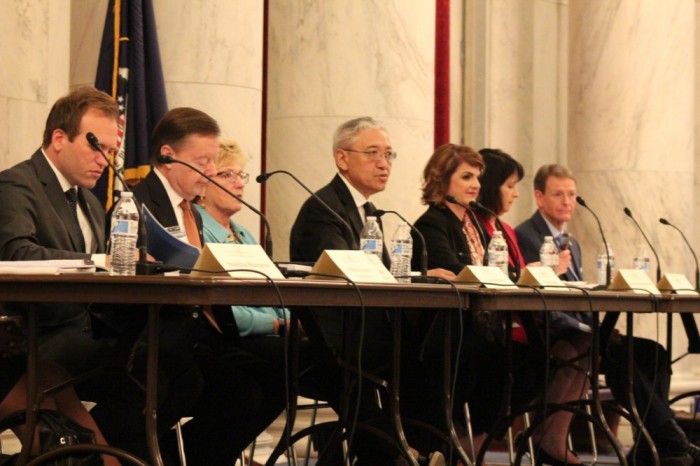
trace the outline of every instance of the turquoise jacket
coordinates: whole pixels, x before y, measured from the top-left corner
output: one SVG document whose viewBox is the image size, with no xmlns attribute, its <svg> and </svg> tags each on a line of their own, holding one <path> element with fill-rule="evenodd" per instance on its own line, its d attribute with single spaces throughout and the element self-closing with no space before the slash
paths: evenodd
<svg viewBox="0 0 700 466">
<path fill-rule="evenodd" d="M 289 319 L 288 311 L 272 307 L 232 306 L 232 311 L 241 336 L 258 335 L 269 335 L 273 334 L 273 323 L 275 319 L 280 318 Z M 203 208 L 196 204 L 196 207 L 201 216 L 203 224 L 203 235 L 205 243 L 226 243 L 229 235 L 228 230 L 221 225 Z M 253 237 L 246 229 L 230 220 L 231 229 L 236 233 L 242 244 L 258 244 Z"/>
</svg>

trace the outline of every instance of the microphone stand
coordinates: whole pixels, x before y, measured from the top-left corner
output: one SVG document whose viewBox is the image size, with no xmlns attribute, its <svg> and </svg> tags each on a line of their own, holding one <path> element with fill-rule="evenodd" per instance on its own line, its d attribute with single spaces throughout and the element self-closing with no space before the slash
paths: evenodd
<svg viewBox="0 0 700 466">
<path fill-rule="evenodd" d="M 656 282 L 658 283 L 661 279 L 661 272 L 659 256 L 658 255 L 652 244 L 643 230 L 635 218 L 634 218 L 630 209 L 624 206 L 624 212 L 634 223 L 644 238 L 655 257 L 657 262 L 656 273 Z"/>
<path fill-rule="evenodd" d="M 152 275 L 176 269 L 164 266 L 161 261 L 148 261 L 148 244 L 147 231 L 145 223 L 144 206 L 134 195 L 133 199 L 140 213 L 138 227 L 138 245 L 139 257 L 136 266 L 136 275 Z M 86 138 L 91 147 L 96 151 L 99 152 L 117 177 L 126 191 L 132 192 L 130 188 L 122 176 L 101 148 L 98 138 L 91 132 L 87 132 Z"/>
<path fill-rule="evenodd" d="M 700 333 L 693 315 L 692 314 L 680 313 L 681 320 L 683 324 L 688 340 L 688 353 L 696 354 L 700 352 Z M 679 232 L 689 249 L 695 261 L 696 268 L 695 271 L 695 285 L 696 291 L 700 291 L 700 268 L 698 265 L 698 258 L 695 252 L 683 231 L 664 218 L 660 218 L 659 222 L 673 228 Z M 672 340 L 672 325 L 669 318 L 669 324 L 667 330 L 667 347 L 670 351 Z M 671 357 L 669 353 L 669 358 Z"/>
<path fill-rule="evenodd" d="M 606 282 L 604 286 L 600 285 L 592 289 L 606 289 L 609 287 L 611 280 L 611 271 L 610 256 L 608 244 L 603 231 L 602 226 L 598 217 L 593 210 L 588 207 L 585 201 L 579 196 L 576 197 L 576 202 L 590 212 L 594 217 L 597 223 L 604 244 L 607 262 L 606 267 Z"/>
<path fill-rule="evenodd" d="M 378 209 L 375 214 L 378 218 L 382 216 L 387 213 L 393 214 L 397 216 L 407 224 L 416 235 L 420 238 L 422 245 L 420 266 L 421 268 L 420 272 L 422 277 L 427 277 L 427 266 L 428 256 L 426 244 L 425 239 L 422 233 L 412 224 L 405 219 L 402 215 L 395 211 L 389 210 L 382 210 Z"/>
<path fill-rule="evenodd" d="M 273 251 L 271 231 L 269 222 L 265 215 L 259 210 L 223 186 L 211 177 L 202 172 L 200 169 L 186 162 L 177 159 L 171 156 L 161 154 L 157 156 L 157 161 L 162 164 L 172 164 L 174 163 L 183 165 L 198 173 L 201 176 L 247 207 L 259 216 L 264 221 L 266 229 L 265 242 L 265 250 L 268 256 L 272 259 Z"/>
<path fill-rule="evenodd" d="M 480 209 L 485 211 L 494 217 L 496 225 L 501 232 L 502 230 L 504 238 L 508 244 L 509 250 L 513 251 L 515 255 L 513 257 L 515 279 L 512 281 L 517 282 L 520 276 L 521 271 L 520 266 L 519 255 L 515 254 L 519 249 L 515 247 L 515 243 L 503 226 L 503 224 L 496 213 L 481 203 L 472 200 L 469 204 L 473 209 Z"/>
<path fill-rule="evenodd" d="M 283 170 L 278 170 L 261 174 L 256 177 L 256 181 L 261 184 L 274 175 L 280 173 L 284 174 L 290 177 L 301 187 L 313 197 L 345 227 L 350 234 L 351 242 L 351 249 L 359 249 L 359 245 L 355 241 L 355 232 L 351 226 L 334 210 L 305 184 L 289 171 Z"/>
</svg>

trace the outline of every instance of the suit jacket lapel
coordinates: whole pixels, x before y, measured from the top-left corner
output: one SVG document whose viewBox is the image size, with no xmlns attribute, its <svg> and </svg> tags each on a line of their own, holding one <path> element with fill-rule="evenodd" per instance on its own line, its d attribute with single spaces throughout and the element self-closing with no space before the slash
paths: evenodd
<svg viewBox="0 0 700 466">
<path fill-rule="evenodd" d="M 331 183 L 337 194 L 339 199 L 343 206 L 344 216 L 348 219 L 350 224 L 353 228 L 353 232 L 355 236 L 355 240 L 359 243 L 359 239 L 360 233 L 363 227 L 364 226 L 358 210 L 353 198 L 343 180 L 340 179 L 341 174 L 336 176 Z"/>
<path fill-rule="evenodd" d="M 86 251 L 90 253 L 100 252 L 105 242 L 105 231 L 100 226 L 97 219 L 99 215 L 104 215 L 103 211 L 95 212 L 85 198 L 87 189 L 79 188 L 78 193 L 78 199 L 81 207 L 90 225 L 94 239 L 92 247 L 93 251 Z"/>
<path fill-rule="evenodd" d="M 37 174 L 37 177 L 41 183 L 49 203 L 57 215 L 64 230 L 65 234 L 69 239 L 73 250 L 77 251 L 79 243 L 75 229 L 65 223 L 65 221 L 71 221 L 72 215 L 65 195 L 55 174 L 46 160 L 45 156 L 38 150 L 31 158 L 32 163 Z"/>
</svg>

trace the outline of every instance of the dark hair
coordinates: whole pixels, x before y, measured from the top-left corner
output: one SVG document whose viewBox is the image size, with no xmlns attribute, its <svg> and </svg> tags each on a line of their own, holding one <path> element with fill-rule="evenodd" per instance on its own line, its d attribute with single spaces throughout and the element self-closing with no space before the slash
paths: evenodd
<svg viewBox="0 0 700 466">
<path fill-rule="evenodd" d="M 518 177 L 518 181 L 522 180 L 524 173 L 523 166 L 510 155 L 498 149 L 483 148 L 479 151 L 483 158 L 485 167 L 480 179 L 481 187 L 479 194 L 479 202 L 498 215 L 502 212 L 503 206 L 500 189 L 507 179 L 515 173 Z M 486 212 L 487 217 L 492 214 Z"/>
<path fill-rule="evenodd" d="M 549 177 L 554 177 L 567 179 L 571 179 L 575 182 L 575 178 L 572 173 L 567 167 L 557 164 L 548 164 L 539 168 L 534 178 L 533 182 L 535 190 L 545 193 L 546 186 L 546 182 Z"/>
<path fill-rule="evenodd" d="M 88 110 L 95 110 L 117 121 L 119 117 L 119 109 L 114 99 L 109 95 L 90 86 L 85 86 L 77 89 L 65 96 L 58 99 L 52 107 L 46 120 L 43 136 L 42 147 L 47 148 L 51 143 L 53 132 L 58 129 L 66 133 L 71 143 L 80 132 L 80 125 L 82 118 Z"/>
<path fill-rule="evenodd" d="M 157 164 L 157 158 L 163 145 L 171 145 L 177 152 L 181 143 L 189 136 L 193 134 L 208 136 L 220 136 L 220 129 L 217 122 L 211 116 L 197 109 L 186 107 L 182 107 L 169 110 L 158 123 L 153 131 L 151 138 L 150 151 L 151 164 Z"/>
<path fill-rule="evenodd" d="M 442 204 L 448 191 L 451 177 L 459 166 L 464 162 L 481 170 L 484 166 L 482 156 L 474 149 L 468 146 L 452 144 L 446 144 L 437 148 L 430 158 L 425 167 L 423 175 L 422 200 L 423 204 Z"/>
</svg>

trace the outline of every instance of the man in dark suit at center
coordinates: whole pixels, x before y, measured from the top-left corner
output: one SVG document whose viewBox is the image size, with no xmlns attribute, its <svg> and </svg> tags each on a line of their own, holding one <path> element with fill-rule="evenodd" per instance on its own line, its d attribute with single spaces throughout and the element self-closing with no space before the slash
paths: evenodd
<svg viewBox="0 0 700 466">
<path fill-rule="evenodd" d="M 359 249 L 361 231 L 368 216 L 372 216 L 376 209 L 369 199 L 372 195 L 384 191 L 390 176 L 392 165 L 397 157 L 386 129 L 371 117 L 362 117 L 342 123 L 334 133 L 333 148 L 334 158 L 338 172 L 329 184 L 319 190 L 316 194 L 349 225 L 350 229 L 333 215 L 315 197 L 310 197 L 303 205 L 292 228 L 290 240 L 290 256 L 293 261 L 316 262 L 325 249 L 348 250 Z M 391 336 L 388 314 L 379 310 L 365 313 L 364 326 L 360 326 L 360 319 L 351 319 L 351 329 L 344 329 L 352 335 L 350 354 L 357 355 L 357 342 L 362 341 L 363 368 L 371 372 L 387 367 L 391 350 Z M 319 329 L 324 343 L 340 355 L 343 350 L 343 333 L 341 311 L 336 308 L 316 309 L 312 310 L 314 322 L 302 321 L 310 336 L 309 327 L 313 326 Z M 405 464 L 403 459 L 370 436 L 364 436 L 358 431 L 357 445 L 358 465 L 393 464 Z M 371 398 L 372 386 L 366 383 L 362 392 L 360 419 L 366 421 L 372 419 L 377 427 L 391 433 L 391 427 Z M 443 459 L 441 454 L 433 454 L 424 464 L 439 464 Z M 328 378 L 328 391 L 338 390 L 338 381 Z M 452 273 L 437 269 L 430 274 L 441 274 L 447 278 L 455 278 Z M 385 249 L 384 262 L 388 266 L 388 258 Z M 330 402 L 337 408 L 338 399 Z"/>
<path fill-rule="evenodd" d="M 668 359 L 665 349 L 657 343 L 647 339 L 632 337 L 634 342 L 633 352 L 635 361 L 634 375 L 634 396 L 638 410 L 659 452 L 661 465 L 677 465 L 681 466 L 700 465 L 700 449 L 689 443 L 684 433 L 676 423 L 668 405 L 671 371 L 667 363 Z M 546 236 L 552 236 L 558 245 L 566 224 L 573 216 L 576 206 L 576 181 L 570 169 L 557 164 L 543 165 L 534 176 L 534 193 L 538 209 L 531 218 L 518 225 L 515 229 L 518 243 L 526 263 L 538 262 L 540 248 Z M 617 401 L 629 409 L 627 393 L 627 337 L 614 332 L 610 337 L 607 347 L 602 349 L 601 372 L 606 375 L 606 381 Z M 584 279 L 581 267 L 581 250 L 577 241 L 571 237 L 568 249 L 560 253 L 560 261 L 569 266 L 561 276 L 561 280 L 576 281 Z M 645 445 L 633 450 L 628 457 L 630 465 L 643 466 L 651 464 L 650 453 Z"/>
<path fill-rule="evenodd" d="M 237 344 L 238 332 L 231 315 L 227 321 L 218 321 L 210 309 L 195 307 L 173 306 L 161 313 L 160 351 L 174 353 L 178 359 L 191 366 L 202 386 L 202 393 L 190 414 L 194 419 L 183 426 L 187 463 L 198 465 L 232 465 L 245 447 L 280 414 L 285 404 L 284 387 L 277 382 L 279 377 L 267 362 L 245 351 Z M 142 182 L 134 188 L 134 194 L 153 214 L 162 225 L 183 241 L 197 247 L 202 247 L 202 223 L 199 214 L 192 206 L 192 200 L 203 193 L 208 181 L 195 171 L 181 164 L 160 164 L 157 155 L 165 155 L 194 166 L 210 177 L 216 176 L 215 161 L 219 151 L 219 127 L 216 121 L 204 112 L 191 108 L 177 108 L 169 111 L 156 126 L 151 137 L 151 152 L 152 170 Z"/>
</svg>

